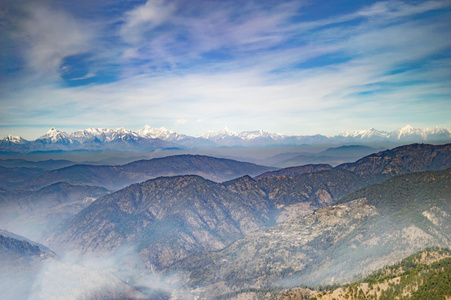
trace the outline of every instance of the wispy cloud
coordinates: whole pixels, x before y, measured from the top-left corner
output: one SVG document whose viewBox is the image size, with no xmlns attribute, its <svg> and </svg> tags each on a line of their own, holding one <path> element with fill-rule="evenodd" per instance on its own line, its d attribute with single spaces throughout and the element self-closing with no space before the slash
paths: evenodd
<svg viewBox="0 0 451 300">
<path fill-rule="evenodd" d="M 65 57 L 90 51 L 93 40 L 89 27 L 63 11 L 40 5 L 32 5 L 27 8 L 28 17 L 23 21 L 17 34 L 17 38 L 19 38 L 23 47 L 28 65 L 35 71 L 44 73 L 49 72 L 55 73 L 60 66 L 62 61 Z"/>
<path fill-rule="evenodd" d="M 127 42 L 131 44 L 135 44 L 145 42 L 143 41 L 146 37 L 146 34 L 170 19 L 174 12 L 176 7 L 174 3 L 162 0 L 148 0 L 146 3 L 131 10 L 125 13 L 125 20 L 120 30 L 121 37 Z"/>
<path fill-rule="evenodd" d="M 451 42 L 450 1 L 405 2 L 401 1 L 374 1 L 370 4 L 357 4 L 354 10 L 305 20 L 302 16 L 312 13 L 311 6 L 299 1 L 239 3 L 232 1 L 211 2 L 151 0 L 123 7 L 109 22 L 115 26 L 85 26 L 96 20 L 83 21 L 65 11 L 42 7 L 35 10 L 21 26 L 27 60 L 34 69 L 55 70 L 69 57 L 89 51 L 86 71 L 72 77 L 72 81 L 83 81 L 98 75 L 94 68 L 118 74 L 115 80 L 70 88 L 50 81 L 35 86 L 28 84 L 19 89 L 7 88 L 2 103 L 2 124 L 49 124 L 49 120 L 66 127 L 124 126 L 137 129 L 145 124 L 181 128 L 190 134 L 197 134 L 226 125 L 235 130 L 261 129 L 284 133 L 335 133 L 342 130 L 370 127 L 391 130 L 396 126 L 410 123 L 419 126 L 451 126 L 445 112 L 450 111 L 451 75 L 449 71 Z M 77 67 L 77 60 L 70 66 Z M 50 28 L 57 23 L 59 28 Z"/>
</svg>

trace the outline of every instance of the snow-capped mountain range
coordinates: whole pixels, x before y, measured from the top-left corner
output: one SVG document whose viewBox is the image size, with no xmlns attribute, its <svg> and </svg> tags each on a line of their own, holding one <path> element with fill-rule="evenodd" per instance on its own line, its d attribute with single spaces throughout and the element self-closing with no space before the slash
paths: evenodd
<svg viewBox="0 0 451 300">
<path fill-rule="evenodd" d="M 262 147 L 276 145 L 299 145 L 332 144 L 336 145 L 353 143 L 358 144 L 374 144 L 397 145 L 407 143 L 451 143 L 451 130 L 446 128 L 420 129 L 408 125 L 392 132 L 380 131 L 375 129 L 351 131 L 332 136 L 318 135 L 303 136 L 299 135 L 291 136 L 265 132 L 261 130 L 255 131 L 233 132 L 226 128 L 216 132 L 210 131 L 201 136 L 196 137 L 180 134 L 164 128 L 153 128 L 147 125 L 143 129 L 136 131 L 123 128 L 112 129 L 100 128 L 90 128 L 69 133 L 52 128 L 44 135 L 33 141 L 28 141 L 22 138 L 9 135 L 0 141 L 0 152 L 22 152 L 64 150 L 149 150 L 157 149 L 178 148 L 228 147 L 242 146 L 247 147 Z"/>
</svg>

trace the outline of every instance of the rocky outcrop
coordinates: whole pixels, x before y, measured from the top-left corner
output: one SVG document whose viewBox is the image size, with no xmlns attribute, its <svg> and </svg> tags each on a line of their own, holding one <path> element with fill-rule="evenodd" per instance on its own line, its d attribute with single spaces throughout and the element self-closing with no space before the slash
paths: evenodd
<svg viewBox="0 0 451 300">
<path fill-rule="evenodd" d="M 279 225 L 254 232 L 220 251 L 191 257 L 173 267 L 188 271 L 191 284 L 195 286 L 203 286 L 207 298 L 223 293 L 252 288 L 260 288 L 276 284 L 289 286 L 303 284 L 311 285 L 343 283 L 395 262 L 419 250 L 433 246 L 449 247 L 451 243 L 451 222 L 449 216 L 451 212 L 451 168 L 445 171 L 416 173 L 395 177 L 381 184 L 375 184 L 351 194 L 334 206 L 321 208 L 304 217 L 291 219 Z"/>
</svg>

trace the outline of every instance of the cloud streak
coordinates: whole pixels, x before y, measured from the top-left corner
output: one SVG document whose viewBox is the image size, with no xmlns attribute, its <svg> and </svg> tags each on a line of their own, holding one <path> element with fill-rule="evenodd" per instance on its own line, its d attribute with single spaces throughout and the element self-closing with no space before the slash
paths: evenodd
<svg viewBox="0 0 451 300">
<path fill-rule="evenodd" d="M 89 33 L 87 27 L 63 11 L 50 9 L 44 6 L 32 5 L 27 10 L 29 16 L 22 24 L 17 37 L 24 43 L 24 48 L 28 64 L 33 70 L 41 72 L 56 72 L 60 66 L 62 61 L 65 57 L 81 53 L 88 52 L 93 38 Z"/>
<path fill-rule="evenodd" d="M 115 26 L 94 26 L 86 29 L 86 23 L 97 24 L 92 20 L 83 22 L 67 12 L 46 8 L 37 9 L 22 25 L 23 39 L 28 45 L 25 51 L 29 65 L 38 70 L 58 70 L 65 58 L 86 52 L 90 53 L 87 71 L 71 78 L 82 82 L 99 76 L 93 69 L 119 74 L 115 80 L 72 87 L 65 86 L 63 77 L 60 82 L 40 80 L 37 85 L 29 84 L 19 90 L 14 88 L 19 81 L 9 81 L 1 103 L 3 126 L 7 128 L 27 124 L 41 126 L 53 125 L 73 129 L 89 127 L 125 127 L 136 129 L 148 124 L 157 127 L 163 126 L 194 135 L 226 126 L 236 131 L 258 129 L 289 134 L 333 134 L 343 130 L 377 127 L 386 131 L 409 123 L 417 127 L 451 126 L 445 112 L 450 111 L 451 81 L 449 51 L 451 47 L 449 1 L 425 1 L 417 3 L 398 1 L 378 1 L 365 5 L 356 5 L 353 11 L 303 20 L 305 15 L 314 16 L 314 8 L 299 1 L 249 3 L 238 5 L 233 1 L 214 3 L 152 0 L 143 3 L 126 6 L 109 22 Z M 45 31 L 55 23 L 60 24 L 59 28 Z"/>
</svg>

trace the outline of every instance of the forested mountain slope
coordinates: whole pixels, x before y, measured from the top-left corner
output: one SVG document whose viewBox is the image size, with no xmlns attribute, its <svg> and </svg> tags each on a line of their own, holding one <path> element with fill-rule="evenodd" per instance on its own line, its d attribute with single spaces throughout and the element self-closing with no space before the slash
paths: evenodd
<svg viewBox="0 0 451 300">
<path fill-rule="evenodd" d="M 260 230 L 237 241 L 225 249 L 218 252 L 207 253 L 186 259 L 175 267 L 189 271 L 191 284 L 205 286 L 207 295 L 217 295 L 226 291 L 231 291 L 247 288 L 259 288 L 276 283 L 288 285 L 301 284 L 313 285 L 345 282 L 391 263 L 428 246 L 450 247 L 451 243 L 451 169 L 443 171 L 415 173 L 392 178 L 383 183 L 370 186 L 345 197 L 335 206 L 318 209 L 315 213 L 301 218 L 291 219 L 279 225 Z"/>
</svg>

